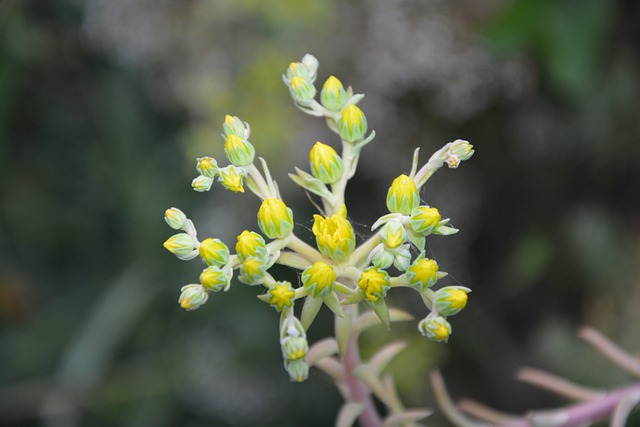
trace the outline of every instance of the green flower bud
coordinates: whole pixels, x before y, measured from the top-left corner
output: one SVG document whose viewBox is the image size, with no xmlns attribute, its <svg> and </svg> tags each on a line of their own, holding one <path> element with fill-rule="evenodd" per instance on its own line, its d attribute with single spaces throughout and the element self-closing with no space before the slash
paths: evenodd
<svg viewBox="0 0 640 427">
<path fill-rule="evenodd" d="M 326 296 L 331 293 L 334 289 L 337 276 L 331 265 L 319 261 L 314 263 L 314 264 L 303 271 L 302 276 L 303 287 L 310 291 L 312 296 L 315 297 Z"/>
<path fill-rule="evenodd" d="M 282 354 L 284 359 L 288 360 L 292 360 L 304 359 L 308 351 L 308 343 L 306 338 L 301 336 L 296 337 L 292 337 L 285 341 L 281 346 Z"/>
<path fill-rule="evenodd" d="M 418 329 L 421 334 L 432 341 L 441 342 L 447 342 L 451 333 L 451 326 L 444 316 L 430 314 L 418 324 Z"/>
<path fill-rule="evenodd" d="M 468 300 L 467 293 L 471 291 L 469 288 L 458 286 L 450 286 L 439 289 L 435 294 L 434 303 L 438 313 L 447 316 L 455 315 L 465 308 Z"/>
<path fill-rule="evenodd" d="M 251 143 L 234 134 L 231 134 L 226 139 L 224 148 L 228 159 L 234 166 L 249 166 L 253 161 L 255 153 L 255 150 Z"/>
<path fill-rule="evenodd" d="M 341 158 L 331 146 L 324 144 L 320 142 L 316 142 L 310 152 L 310 167 L 312 175 L 323 183 L 326 184 L 332 184 L 338 181 L 342 177 L 343 171 L 343 162 Z"/>
<path fill-rule="evenodd" d="M 240 266 L 238 279 L 243 283 L 250 285 L 256 285 L 264 283 L 267 267 L 266 260 L 255 257 L 248 257 Z"/>
<path fill-rule="evenodd" d="M 207 289 L 214 292 L 217 292 L 224 289 L 228 284 L 230 279 L 219 267 L 215 266 L 210 266 L 203 270 L 200 276 L 200 283 Z"/>
<path fill-rule="evenodd" d="M 194 179 L 193 178 L 192 185 L 193 189 L 198 192 L 202 192 L 209 191 L 212 185 L 213 181 L 213 179 L 204 175 L 199 175 L 199 176 Z"/>
<path fill-rule="evenodd" d="M 180 210 L 172 207 L 172 208 L 166 210 L 164 218 L 168 225 L 172 228 L 178 230 L 183 228 L 185 223 L 187 219 L 186 215 Z"/>
<path fill-rule="evenodd" d="M 366 298 L 368 302 L 375 304 L 383 301 L 390 286 L 390 278 L 386 271 L 374 267 L 370 267 L 363 272 L 360 277 L 358 283 L 359 288 Z"/>
<path fill-rule="evenodd" d="M 394 265 L 398 270 L 403 271 L 407 270 L 411 263 L 411 254 L 409 245 L 403 245 L 394 250 Z"/>
<path fill-rule="evenodd" d="M 410 286 L 415 288 L 420 291 L 432 286 L 435 284 L 438 278 L 438 274 L 439 267 L 435 260 L 422 258 L 415 261 L 406 271 L 406 278 Z"/>
<path fill-rule="evenodd" d="M 224 187 L 234 192 L 244 192 L 243 181 L 246 174 L 245 170 L 239 167 L 232 165 L 230 165 L 224 168 L 219 169 L 219 173 L 218 180 L 222 185 Z"/>
<path fill-rule="evenodd" d="M 229 249 L 220 239 L 208 238 L 201 242 L 199 250 L 200 256 L 205 263 L 211 266 L 222 266 L 228 261 L 229 253 Z"/>
<path fill-rule="evenodd" d="M 440 221 L 441 220 L 441 216 L 437 208 L 426 206 L 419 206 L 411 211 L 410 224 L 412 229 L 417 233 L 426 235 L 431 234 Z"/>
<path fill-rule="evenodd" d="M 265 258 L 267 254 L 267 249 L 264 238 L 259 234 L 245 229 L 237 238 L 237 243 L 235 248 L 237 254 L 242 261 L 246 260 L 249 257 Z"/>
<path fill-rule="evenodd" d="M 365 116 L 361 109 L 354 104 L 351 104 L 342 109 L 340 117 L 337 124 L 340 137 L 347 142 L 353 143 L 362 140 L 367 130 L 367 121 Z"/>
<path fill-rule="evenodd" d="M 242 139 L 247 139 L 248 137 L 247 127 L 245 125 L 238 117 L 234 116 L 226 115 L 225 117 L 225 121 L 223 124 L 224 133 L 226 137 L 233 135 L 237 136 Z"/>
<path fill-rule="evenodd" d="M 285 74 L 287 79 L 290 81 L 295 77 L 299 77 L 304 79 L 309 80 L 310 75 L 309 70 L 305 65 L 300 62 L 291 62 Z"/>
<path fill-rule="evenodd" d="M 291 79 L 290 87 L 290 91 L 291 95 L 295 101 L 303 105 L 309 104 L 314 98 L 316 94 L 316 89 L 310 81 L 305 79 L 301 77 L 296 76 Z"/>
<path fill-rule="evenodd" d="M 201 158 L 197 158 L 197 163 L 196 168 L 199 173 L 204 176 L 210 178 L 214 178 L 218 172 L 218 168 L 217 163 L 215 159 L 210 157 L 203 157 Z"/>
<path fill-rule="evenodd" d="M 458 139 L 452 142 L 448 150 L 448 153 L 457 157 L 460 161 L 464 161 L 469 159 L 474 153 L 473 146 L 467 141 Z"/>
<path fill-rule="evenodd" d="M 341 110 L 347 101 L 347 93 L 339 79 L 333 76 L 330 76 L 323 85 L 320 96 L 321 104 L 330 111 L 336 112 Z"/>
<path fill-rule="evenodd" d="M 317 70 L 319 65 L 319 61 L 311 54 L 305 54 L 302 59 L 301 62 L 308 71 L 308 79 L 313 83 L 317 76 Z"/>
<path fill-rule="evenodd" d="M 198 254 L 198 240 L 193 236 L 186 233 L 180 233 L 172 236 L 164 242 L 163 246 L 169 251 L 175 255 L 180 259 L 187 260 L 195 258 Z"/>
<path fill-rule="evenodd" d="M 404 215 L 410 215 L 413 209 L 419 205 L 420 199 L 418 189 L 414 181 L 409 176 L 402 174 L 394 180 L 388 192 L 386 201 L 389 211 L 393 213 L 400 213 Z"/>
<path fill-rule="evenodd" d="M 267 198 L 262 202 L 257 215 L 258 224 L 263 233 L 271 239 L 279 239 L 288 236 L 292 231 L 294 226 L 293 219 L 293 213 L 282 200 L 275 198 Z"/>
<path fill-rule="evenodd" d="M 181 307 L 187 311 L 191 311 L 196 309 L 203 305 L 208 299 L 208 294 L 205 290 L 203 286 L 199 284 L 192 284 L 181 287 L 181 294 L 178 301 Z"/>
<path fill-rule="evenodd" d="M 385 223 L 379 232 L 379 233 L 383 241 L 387 247 L 392 249 L 398 247 L 405 242 L 406 234 L 404 226 L 402 223 L 395 221 Z"/>
<path fill-rule="evenodd" d="M 380 244 L 371 251 L 370 256 L 370 260 L 373 265 L 381 269 L 386 269 L 392 265 L 394 261 L 394 254 L 387 248 L 382 244 Z"/>
<path fill-rule="evenodd" d="M 304 359 L 290 360 L 284 360 L 284 366 L 288 373 L 292 381 L 300 382 L 305 381 L 308 377 L 309 367 L 307 363 Z"/>
</svg>

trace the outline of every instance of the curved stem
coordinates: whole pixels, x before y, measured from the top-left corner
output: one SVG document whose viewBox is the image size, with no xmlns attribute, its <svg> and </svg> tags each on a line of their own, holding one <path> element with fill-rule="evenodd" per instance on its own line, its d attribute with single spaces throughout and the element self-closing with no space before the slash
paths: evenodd
<svg viewBox="0 0 640 427">
<path fill-rule="evenodd" d="M 372 398 L 371 393 L 366 384 L 354 376 L 353 372 L 361 363 L 358 346 L 358 332 L 355 324 L 351 327 L 351 331 L 343 361 L 345 382 L 349 390 L 351 401 L 362 404 L 364 408 L 358 418 L 362 427 L 378 427 L 382 426 L 381 418 L 376 409 Z M 349 306 L 350 316 L 355 320 L 358 315 L 358 309 L 357 304 Z"/>
<path fill-rule="evenodd" d="M 286 246 L 311 262 L 315 262 L 319 261 L 328 262 L 327 258 L 326 258 L 317 250 L 300 239 L 293 233 L 287 238 L 287 242 Z"/>
</svg>

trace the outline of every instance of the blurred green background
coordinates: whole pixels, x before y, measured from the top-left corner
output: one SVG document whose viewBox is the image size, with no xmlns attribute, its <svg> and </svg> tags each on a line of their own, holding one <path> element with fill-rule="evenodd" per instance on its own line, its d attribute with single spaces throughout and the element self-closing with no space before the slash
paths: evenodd
<svg viewBox="0 0 640 427">
<path fill-rule="evenodd" d="M 385 209 L 385 191 L 393 178 L 410 170 L 412 149 L 420 145 L 423 161 L 442 145 L 457 138 L 469 139 L 477 153 L 457 170 L 439 170 L 421 195 L 462 231 L 453 237 L 430 239 L 430 253 L 450 275 L 447 283 L 473 287 L 468 309 L 452 319 L 453 334 L 448 346 L 422 340 L 412 323 L 394 325 L 391 333 L 376 329 L 363 336 L 364 352 L 401 336 L 411 345 L 391 367 L 408 406 L 434 405 L 427 379 L 429 369 L 441 368 L 454 396 L 470 396 L 510 413 L 560 404 L 564 401 L 512 380 L 518 366 L 534 365 L 590 386 L 610 387 L 630 380 L 574 336 L 581 324 L 592 325 L 631 351 L 640 350 L 640 115 L 640 3 L 630 0 L 271 0 L 93 0 L 79 1 L 1 0 L 0 17 L 0 426 L 332 426 L 341 399 L 327 378 L 313 369 L 306 384 L 290 384 L 281 363 L 276 313 L 254 297 L 259 290 L 235 283 L 227 294 L 213 296 L 204 308 L 188 314 L 176 305 L 180 286 L 198 280 L 199 262 L 181 263 L 161 247 L 172 231 L 163 221 L 164 209 L 176 205 L 193 218 L 201 236 L 218 237 L 230 245 L 243 228 L 255 229 L 256 197 L 228 193 L 218 186 L 203 195 L 190 190 L 197 156 L 223 157 L 221 127 L 226 113 L 250 122 L 255 150 L 267 160 L 288 204 L 293 207 L 300 234 L 309 240 L 312 206 L 286 177 L 295 165 L 307 169 L 308 150 L 317 139 L 336 146 L 336 139 L 321 122 L 296 111 L 280 78 L 289 63 L 310 52 L 320 60 L 319 85 L 332 73 L 367 97 L 360 103 L 378 137 L 363 152 L 358 174 L 348 187 L 348 211 L 362 236 Z M 393 292 L 390 299 L 419 318 L 427 314 L 413 293 Z M 330 316 L 324 315 L 309 330 L 311 342 L 331 333 Z M 431 424 L 447 425 L 436 415 Z"/>
</svg>

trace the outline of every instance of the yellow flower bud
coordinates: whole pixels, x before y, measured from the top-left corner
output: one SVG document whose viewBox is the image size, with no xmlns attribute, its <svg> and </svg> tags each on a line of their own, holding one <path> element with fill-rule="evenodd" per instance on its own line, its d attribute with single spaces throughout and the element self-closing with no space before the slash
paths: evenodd
<svg viewBox="0 0 640 427">
<path fill-rule="evenodd" d="M 308 349 L 308 343 L 305 337 L 300 336 L 298 337 L 292 337 L 285 342 L 281 347 L 283 358 L 291 361 L 295 360 L 302 359 L 307 355 Z"/>
<path fill-rule="evenodd" d="M 340 137 L 347 142 L 353 143 L 362 140 L 367 130 L 367 121 L 365 116 L 361 109 L 354 104 L 351 104 L 342 109 L 340 117 L 337 124 Z"/>
<path fill-rule="evenodd" d="M 264 283 L 265 276 L 267 267 L 266 264 L 266 260 L 259 258 L 253 257 L 249 257 L 241 264 L 238 279 L 243 283 L 250 285 L 256 285 Z"/>
<path fill-rule="evenodd" d="M 241 168 L 237 167 L 233 165 L 230 165 L 224 168 L 219 169 L 219 173 L 218 180 L 224 187 L 234 192 L 244 192 L 243 181 L 244 177 L 247 173 Z"/>
<path fill-rule="evenodd" d="M 274 308 L 279 312 L 285 307 L 292 307 L 295 295 L 295 291 L 292 286 L 290 282 L 286 281 L 276 282 L 272 288 L 268 290 L 267 294 L 267 298 L 262 299 L 270 304 Z"/>
<path fill-rule="evenodd" d="M 393 249 L 398 247 L 404 243 L 406 235 L 404 225 L 398 222 L 388 222 L 381 228 L 379 233 L 386 246 Z"/>
<path fill-rule="evenodd" d="M 293 219 L 293 213 L 282 200 L 275 198 L 266 198 L 262 203 L 257 214 L 258 224 L 263 233 L 272 239 L 279 239 L 288 236 L 292 231 L 294 226 Z"/>
<path fill-rule="evenodd" d="M 251 143 L 234 134 L 232 134 L 226 137 L 224 149 L 227 157 L 232 164 L 236 166 L 249 166 L 253 161 L 255 153 L 255 150 Z"/>
<path fill-rule="evenodd" d="M 435 261 L 431 259 L 422 258 L 415 261 L 406 271 L 406 278 L 410 286 L 411 286 L 421 291 L 435 284 L 438 278 L 439 265 Z"/>
<path fill-rule="evenodd" d="M 214 178 L 218 172 L 218 168 L 217 163 L 215 159 L 210 157 L 203 157 L 201 158 L 197 158 L 196 170 L 202 175 L 209 178 Z"/>
<path fill-rule="evenodd" d="M 310 166 L 312 175 L 323 183 L 326 184 L 332 184 L 336 182 L 342 177 L 343 171 L 343 161 L 334 149 L 330 146 L 317 141 L 310 152 Z"/>
<path fill-rule="evenodd" d="M 198 242 L 193 236 L 186 233 L 179 233 L 172 236 L 164 242 L 163 246 L 169 251 L 181 259 L 186 260 L 192 259 L 198 255 L 197 244 L 198 246 Z"/>
<path fill-rule="evenodd" d="M 314 215 L 314 222 L 312 231 L 316 237 L 317 246 L 321 253 L 335 261 L 341 261 L 351 254 L 355 248 L 355 235 L 352 226 L 346 218 L 346 207 L 344 204 L 338 212 L 330 217 L 325 217 L 318 215 Z"/>
<path fill-rule="evenodd" d="M 445 316 L 455 315 L 456 314 L 466 307 L 468 299 L 467 293 L 471 291 L 469 288 L 458 286 L 449 286 L 438 290 L 435 294 L 434 303 L 438 312 L 439 313 Z"/>
<path fill-rule="evenodd" d="M 211 266 L 205 269 L 204 269 L 200 276 L 200 283 L 207 289 L 211 291 L 216 292 L 222 290 L 226 287 L 229 282 L 229 278 L 219 267 L 215 266 Z"/>
<path fill-rule="evenodd" d="M 180 210 L 176 208 L 171 208 L 166 210 L 165 215 L 165 220 L 170 227 L 177 230 L 182 229 L 187 219 L 186 215 Z"/>
<path fill-rule="evenodd" d="M 316 94 L 316 90 L 314 86 L 311 82 L 304 78 L 296 76 L 291 79 L 290 88 L 290 92 L 293 98 L 298 102 L 304 104 L 308 104 L 314 98 Z"/>
<path fill-rule="evenodd" d="M 247 129 L 244 123 L 239 118 L 234 116 L 226 115 L 223 125 L 225 136 L 235 135 L 243 139 L 248 138 Z"/>
<path fill-rule="evenodd" d="M 333 76 L 330 76 L 323 85 L 320 96 L 321 104 L 330 111 L 336 112 L 341 110 L 347 100 L 347 93 L 340 80 Z"/>
<path fill-rule="evenodd" d="M 451 333 L 451 327 L 448 321 L 443 316 L 430 314 L 418 324 L 418 329 L 421 334 L 432 341 L 441 342 L 447 342 Z"/>
<path fill-rule="evenodd" d="M 199 250 L 200 257 L 206 264 L 211 265 L 222 266 L 227 262 L 229 255 L 229 249 L 220 239 L 208 238 L 201 242 Z"/>
<path fill-rule="evenodd" d="M 386 201 L 389 211 L 393 213 L 400 213 L 404 215 L 410 215 L 413 209 L 419 205 L 420 201 L 419 193 L 416 184 L 409 176 L 402 174 L 394 180 L 388 192 Z"/>
<path fill-rule="evenodd" d="M 386 271 L 374 267 L 370 267 L 362 273 L 358 282 L 358 286 L 361 290 L 368 301 L 375 304 L 381 302 L 386 295 L 386 293 L 390 287 L 390 278 Z"/>
<path fill-rule="evenodd" d="M 205 290 L 203 286 L 199 284 L 192 284 L 181 287 L 181 294 L 178 301 L 181 307 L 187 311 L 191 311 L 196 309 L 203 305 L 208 299 L 208 294 Z"/>
<path fill-rule="evenodd" d="M 335 282 L 337 278 L 332 266 L 323 262 L 315 262 L 313 265 L 304 270 L 302 274 L 302 282 L 305 288 L 308 289 L 313 297 L 326 296 L 334 290 Z"/>
<path fill-rule="evenodd" d="M 412 229 L 417 233 L 426 235 L 431 233 L 441 220 L 441 216 L 437 208 L 425 206 L 419 206 L 411 211 L 410 224 Z"/>
<path fill-rule="evenodd" d="M 300 77 L 306 79 L 310 77 L 308 68 L 304 66 L 301 62 L 291 62 L 286 72 L 286 76 L 290 81 L 295 77 Z"/>
<path fill-rule="evenodd" d="M 264 238 L 259 234 L 251 231 L 245 230 L 237 237 L 237 243 L 235 248 L 238 256 L 243 261 L 250 257 L 266 258 L 267 250 Z"/>
<path fill-rule="evenodd" d="M 193 179 L 192 184 L 191 184 L 193 189 L 198 192 L 202 192 L 209 191 L 212 185 L 213 181 L 212 177 L 208 177 L 203 175 L 199 175 L 199 176 Z"/>
</svg>

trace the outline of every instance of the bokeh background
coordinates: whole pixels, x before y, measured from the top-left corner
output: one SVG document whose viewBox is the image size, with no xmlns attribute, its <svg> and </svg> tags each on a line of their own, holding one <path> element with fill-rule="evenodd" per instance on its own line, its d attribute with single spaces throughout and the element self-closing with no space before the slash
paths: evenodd
<svg viewBox="0 0 640 427">
<path fill-rule="evenodd" d="M 432 368 L 442 369 L 453 396 L 469 396 L 510 413 L 561 405 L 564 401 L 513 380 L 518 366 L 534 365 L 590 386 L 612 387 L 630 380 L 575 337 L 581 324 L 593 325 L 627 349 L 640 350 L 640 114 L 640 3 L 633 0 L 60 0 L 1 0 L 0 11 L 0 426 L 331 426 L 341 401 L 331 382 L 315 369 L 305 384 L 290 383 L 280 361 L 276 313 L 254 297 L 258 291 L 235 282 L 228 294 L 214 296 L 202 309 L 186 314 L 176 303 L 180 286 L 197 280 L 200 264 L 179 262 L 161 246 L 172 232 L 163 221 L 164 209 L 177 205 L 195 220 L 200 236 L 218 237 L 231 246 L 242 229 L 255 229 L 256 197 L 228 193 L 218 186 L 203 195 L 190 190 L 197 156 L 224 157 L 220 132 L 225 113 L 250 122 L 256 151 L 268 161 L 286 202 L 294 208 L 299 233 L 308 239 L 312 207 L 286 176 L 297 165 L 307 170 L 308 150 L 317 139 L 336 146 L 336 138 L 320 121 L 296 111 L 280 78 L 289 63 L 310 52 L 320 60 L 319 85 L 332 73 L 367 97 L 360 103 L 378 137 L 363 152 L 358 173 L 348 188 L 348 212 L 362 235 L 385 209 L 385 191 L 393 178 L 410 170 L 412 149 L 420 145 L 423 160 L 445 143 L 461 137 L 474 143 L 476 155 L 457 170 L 439 170 L 421 195 L 462 230 L 456 236 L 431 238 L 428 250 L 451 275 L 446 282 L 473 287 L 468 309 L 452 319 L 453 335 L 448 345 L 432 344 L 420 337 L 413 322 L 394 325 L 390 334 L 380 328 L 363 335 L 364 355 L 382 343 L 404 338 L 411 345 L 391 367 L 408 406 L 434 405 L 427 374 Z M 390 299 L 419 318 L 426 314 L 413 293 L 393 292 Z M 312 341 L 331 333 L 331 317 L 325 314 L 309 332 Z M 448 425 L 436 415 L 431 424 Z"/>
</svg>

